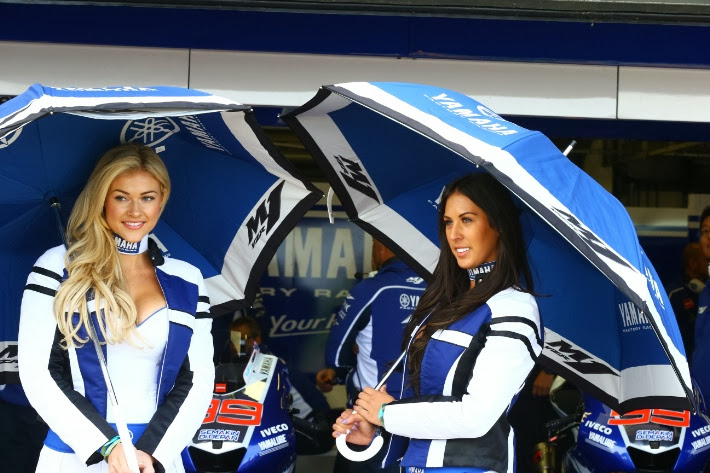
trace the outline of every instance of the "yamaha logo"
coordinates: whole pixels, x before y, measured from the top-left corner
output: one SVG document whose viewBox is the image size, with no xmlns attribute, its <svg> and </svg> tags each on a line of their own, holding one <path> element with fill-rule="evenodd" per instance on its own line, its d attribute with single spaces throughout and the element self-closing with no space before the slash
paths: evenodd
<svg viewBox="0 0 710 473">
<path fill-rule="evenodd" d="M 167 117 L 150 117 L 142 120 L 135 120 L 126 122 L 121 133 L 120 139 L 122 143 L 137 142 L 147 146 L 155 146 L 181 130 L 176 122 Z"/>
<path fill-rule="evenodd" d="M 19 128 L 19 129 L 12 131 L 6 135 L 0 138 L 0 149 L 8 147 L 14 142 L 15 142 L 20 135 L 23 128 Z"/>
<path fill-rule="evenodd" d="M 409 297 L 405 294 L 401 294 L 399 300 L 400 300 L 400 304 L 402 308 L 407 308 L 409 305 Z"/>
<path fill-rule="evenodd" d="M 420 297 L 419 295 L 407 294 L 401 294 L 399 298 L 400 305 L 400 309 L 413 310 L 417 307 Z"/>
</svg>

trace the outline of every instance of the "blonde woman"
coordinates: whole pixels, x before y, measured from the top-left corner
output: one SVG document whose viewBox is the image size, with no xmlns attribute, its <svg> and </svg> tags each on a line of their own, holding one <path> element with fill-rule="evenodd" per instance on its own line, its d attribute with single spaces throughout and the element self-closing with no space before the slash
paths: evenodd
<svg viewBox="0 0 710 473">
<path fill-rule="evenodd" d="M 141 473 L 184 471 L 179 455 L 201 423 L 210 402 L 214 375 L 209 303 L 200 271 L 186 262 L 168 258 L 163 259 L 148 236 L 154 228 L 171 192 L 167 168 L 151 148 L 129 143 L 107 151 L 98 162 L 73 209 L 67 228 L 68 250 L 63 245 L 48 250 L 35 264 L 24 292 L 19 333 L 20 376 L 28 398 L 50 429 L 39 459 L 36 472 L 129 472 L 114 423 L 114 415 L 95 349 L 86 331 L 91 322 L 103 346 L 109 374 L 124 418 L 130 427 Z"/>
</svg>

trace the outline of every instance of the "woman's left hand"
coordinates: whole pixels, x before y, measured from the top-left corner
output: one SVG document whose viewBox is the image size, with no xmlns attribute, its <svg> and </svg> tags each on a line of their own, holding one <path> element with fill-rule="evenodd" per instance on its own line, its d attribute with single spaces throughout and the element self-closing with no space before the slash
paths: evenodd
<svg viewBox="0 0 710 473">
<path fill-rule="evenodd" d="M 365 419 L 369 422 L 378 426 L 383 426 L 378 416 L 382 403 L 387 404 L 395 399 L 387 393 L 385 385 L 379 390 L 374 390 L 373 388 L 367 387 L 361 392 L 359 394 L 354 409 Z"/>
</svg>

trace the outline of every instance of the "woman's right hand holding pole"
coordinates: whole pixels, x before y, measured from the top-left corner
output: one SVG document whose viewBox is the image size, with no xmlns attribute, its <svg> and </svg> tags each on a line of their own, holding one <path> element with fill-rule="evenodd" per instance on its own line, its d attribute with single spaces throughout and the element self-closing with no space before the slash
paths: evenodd
<svg viewBox="0 0 710 473">
<path fill-rule="evenodd" d="M 359 445 L 369 445 L 375 436 L 376 426 L 366 420 L 359 414 L 351 409 L 347 409 L 341 413 L 333 426 L 333 431 L 332 435 L 335 439 L 341 435 L 347 435 L 347 442 Z"/>
</svg>

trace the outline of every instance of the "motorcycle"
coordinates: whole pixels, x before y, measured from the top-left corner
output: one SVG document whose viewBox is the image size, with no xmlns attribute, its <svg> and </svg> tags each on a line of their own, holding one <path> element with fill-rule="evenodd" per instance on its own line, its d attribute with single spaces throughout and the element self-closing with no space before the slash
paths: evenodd
<svg viewBox="0 0 710 473">
<path fill-rule="evenodd" d="M 291 414 L 290 384 L 285 365 L 278 357 L 260 352 L 255 344 L 247 361 L 240 359 L 234 362 L 219 364 L 216 368 L 215 384 L 212 400 L 202 424 L 195 434 L 191 442 L 181 455 L 186 473 L 250 473 L 255 472 L 294 473 L 296 460 L 295 435 Z"/>
<path fill-rule="evenodd" d="M 588 394 L 579 392 L 570 383 L 556 381 L 550 394 L 551 402 L 561 417 L 548 423 L 548 441 L 538 446 L 535 458 L 539 472 L 591 473 L 596 472 L 710 472 L 710 422 L 706 415 L 702 397 L 696 389 L 698 413 L 665 409 L 641 409 L 621 415 Z"/>
</svg>

